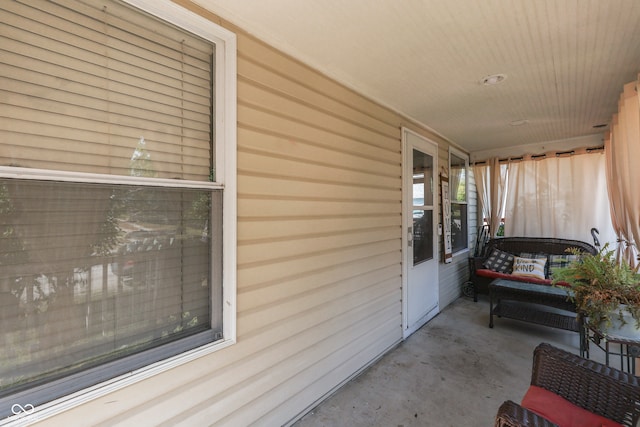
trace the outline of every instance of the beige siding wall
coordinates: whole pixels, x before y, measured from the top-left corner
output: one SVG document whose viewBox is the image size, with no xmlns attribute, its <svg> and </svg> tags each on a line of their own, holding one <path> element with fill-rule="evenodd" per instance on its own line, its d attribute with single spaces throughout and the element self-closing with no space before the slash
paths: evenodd
<svg viewBox="0 0 640 427">
<path fill-rule="evenodd" d="M 238 287 L 237 344 L 80 406 L 47 421 L 56 425 L 116 425 L 120 423 L 128 425 L 280 425 L 291 420 L 398 343 L 402 339 L 401 260 L 401 126 L 408 127 L 439 143 L 439 163 L 446 166 L 448 143 L 401 116 L 353 92 L 253 38 L 232 25 L 221 23 L 238 34 Z M 455 277 L 456 283 L 441 283 L 442 308 L 459 294 L 460 278 Z M 218 17 L 202 14 L 218 23 Z"/>
</svg>

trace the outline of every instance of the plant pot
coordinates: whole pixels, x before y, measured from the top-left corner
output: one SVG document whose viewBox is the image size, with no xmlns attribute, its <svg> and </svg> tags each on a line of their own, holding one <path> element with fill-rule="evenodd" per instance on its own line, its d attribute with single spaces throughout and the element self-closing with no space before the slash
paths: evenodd
<svg viewBox="0 0 640 427">
<path fill-rule="evenodd" d="M 599 330 L 604 334 L 608 336 L 634 340 L 640 340 L 640 330 L 636 326 L 636 321 L 629 312 L 623 309 L 622 312 L 622 316 L 624 323 L 620 321 L 620 315 L 619 311 L 611 312 L 608 316 L 610 320 L 610 323 L 603 321 L 599 326 Z"/>
</svg>

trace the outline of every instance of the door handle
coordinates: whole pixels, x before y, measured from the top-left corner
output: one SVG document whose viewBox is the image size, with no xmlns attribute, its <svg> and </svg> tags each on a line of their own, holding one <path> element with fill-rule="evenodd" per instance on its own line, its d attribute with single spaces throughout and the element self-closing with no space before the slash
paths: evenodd
<svg viewBox="0 0 640 427">
<path fill-rule="evenodd" d="M 413 227 L 408 227 L 407 230 L 407 235 L 408 247 L 412 247 L 413 239 Z"/>
</svg>

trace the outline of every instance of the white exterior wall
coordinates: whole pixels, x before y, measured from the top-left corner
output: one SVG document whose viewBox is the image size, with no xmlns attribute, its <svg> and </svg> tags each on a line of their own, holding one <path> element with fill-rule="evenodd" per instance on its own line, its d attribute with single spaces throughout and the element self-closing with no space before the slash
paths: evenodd
<svg viewBox="0 0 640 427">
<path fill-rule="evenodd" d="M 289 423 L 397 344 L 402 339 L 401 286 L 401 126 L 409 128 L 439 143 L 439 163 L 444 165 L 443 153 L 448 151 L 448 142 L 395 113 L 357 94 L 185 1 L 188 7 L 238 34 L 238 153 L 237 344 L 109 394 L 45 420 L 38 425 L 88 425 L 97 426 L 136 425 L 235 426 L 258 425 L 273 426 Z M 466 255 L 456 257 L 452 265 L 441 266 L 440 287 L 441 309 L 459 296 Z"/>
</svg>

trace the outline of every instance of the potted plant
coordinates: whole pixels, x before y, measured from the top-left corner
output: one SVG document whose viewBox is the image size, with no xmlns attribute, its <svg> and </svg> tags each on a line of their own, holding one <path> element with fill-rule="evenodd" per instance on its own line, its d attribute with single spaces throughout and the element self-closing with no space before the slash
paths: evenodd
<svg viewBox="0 0 640 427">
<path fill-rule="evenodd" d="M 572 249 L 573 254 L 578 256 L 576 261 L 571 262 L 568 266 L 554 269 L 553 274 L 554 284 L 568 283 L 572 291 L 570 298 L 575 302 L 578 312 L 585 316 L 588 325 L 595 328 L 606 335 L 613 335 L 626 338 L 640 338 L 640 274 L 625 261 L 617 261 L 612 250 L 606 244 L 597 254 L 584 254 Z"/>
</svg>

